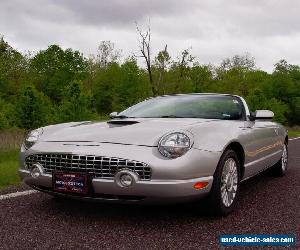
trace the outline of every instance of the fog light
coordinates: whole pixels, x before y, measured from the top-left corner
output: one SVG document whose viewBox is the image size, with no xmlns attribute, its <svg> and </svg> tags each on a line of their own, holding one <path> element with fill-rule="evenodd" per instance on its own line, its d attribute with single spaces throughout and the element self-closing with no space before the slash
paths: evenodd
<svg viewBox="0 0 300 250">
<path fill-rule="evenodd" d="M 198 182 L 194 184 L 194 188 L 197 189 L 201 189 L 205 187 L 210 183 L 208 182 Z"/>
<path fill-rule="evenodd" d="M 125 187 L 131 186 L 133 182 L 133 179 L 131 175 L 127 174 L 123 174 L 122 176 L 121 174 L 120 180 L 120 184 Z"/>
<path fill-rule="evenodd" d="M 34 168 L 33 168 L 31 172 L 31 176 L 34 178 L 38 178 L 41 174 L 40 170 L 38 170 L 40 169 L 36 167 Z"/>
<path fill-rule="evenodd" d="M 42 176 L 43 170 L 42 166 L 38 163 L 37 163 L 35 164 L 34 164 L 32 169 L 31 172 L 31 176 L 34 178 L 38 178 L 41 174 Z"/>
<path fill-rule="evenodd" d="M 124 188 L 133 186 L 133 185 L 139 181 L 139 176 L 134 172 L 128 169 L 123 169 L 119 171 L 118 171 L 115 176 L 115 183 L 119 186 Z"/>
</svg>

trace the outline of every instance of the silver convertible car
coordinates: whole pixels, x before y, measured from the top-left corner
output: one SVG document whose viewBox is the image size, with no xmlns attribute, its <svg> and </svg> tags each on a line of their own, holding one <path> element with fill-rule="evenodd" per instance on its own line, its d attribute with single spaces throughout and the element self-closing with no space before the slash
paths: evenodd
<svg viewBox="0 0 300 250">
<path fill-rule="evenodd" d="M 250 112 L 244 99 L 240 96 L 225 94 L 180 94 L 150 98 L 119 113 L 113 112 L 109 121 L 105 122 L 88 121 L 84 122 L 74 122 L 48 126 L 31 131 L 26 137 L 21 148 L 21 166 L 19 172 L 25 183 L 35 189 L 57 196 L 111 202 L 140 203 L 144 204 L 182 202 L 206 197 L 208 205 L 216 214 L 225 215 L 231 212 L 235 206 L 241 182 L 270 167 L 279 175 L 283 176 L 287 170 L 288 156 L 288 138 L 286 129 L 278 123 L 272 122 L 273 111 L 263 110 Z"/>
</svg>

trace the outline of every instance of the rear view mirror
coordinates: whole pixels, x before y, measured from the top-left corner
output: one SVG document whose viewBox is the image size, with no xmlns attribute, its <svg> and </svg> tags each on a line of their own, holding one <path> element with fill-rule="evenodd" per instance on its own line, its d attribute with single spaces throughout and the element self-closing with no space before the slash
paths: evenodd
<svg viewBox="0 0 300 250">
<path fill-rule="evenodd" d="M 118 117 L 118 112 L 114 112 L 110 113 L 109 117 L 112 119 L 114 119 L 117 115 Z"/>
<path fill-rule="evenodd" d="M 272 111 L 268 110 L 256 110 L 256 111 L 251 113 L 250 118 L 251 121 L 262 119 L 260 120 L 269 120 L 273 118 L 274 117 L 274 113 Z"/>
</svg>

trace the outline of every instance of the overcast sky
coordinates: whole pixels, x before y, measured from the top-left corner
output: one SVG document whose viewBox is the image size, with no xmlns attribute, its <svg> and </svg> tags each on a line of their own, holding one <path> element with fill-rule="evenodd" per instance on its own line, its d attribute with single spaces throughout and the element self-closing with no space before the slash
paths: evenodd
<svg viewBox="0 0 300 250">
<path fill-rule="evenodd" d="M 70 47 L 82 51 L 86 56 L 96 52 L 98 44 L 103 40 L 109 40 L 115 43 L 125 57 L 138 51 L 135 21 L 142 27 L 147 25 L 149 17 L 151 21 L 153 55 L 167 44 L 170 53 L 174 59 L 184 49 L 192 46 L 192 53 L 202 63 L 219 64 L 223 58 L 248 52 L 255 57 L 257 66 L 263 70 L 271 71 L 275 63 L 284 57 L 291 64 L 300 64 L 300 0 L 294 0 L 105 0 L 16 0 L 0 0 L 0 32 L 11 45 L 22 51 L 30 50 L 35 51 L 46 48 L 51 44 L 58 44 L 64 48 Z"/>
</svg>

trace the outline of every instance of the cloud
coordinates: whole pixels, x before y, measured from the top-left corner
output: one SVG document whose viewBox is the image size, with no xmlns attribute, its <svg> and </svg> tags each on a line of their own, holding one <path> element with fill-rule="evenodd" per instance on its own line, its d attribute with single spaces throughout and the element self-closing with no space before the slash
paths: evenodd
<svg viewBox="0 0 300 250">
<path fill-rule="evenodd" d="M 277 0 L 230 0 L 209 0 L 205 1 L 189 0 L 182 1 L 172 0 L 126 0 L 115 0 L 105 1 L 91 0 L 87 1 L 73 0 L 11 0 L 0 2 L 0 31 L 11 44 L 21 50 L 38 50 L 46 47 L 50 44 L 56 43 L 65 48 L 70 47 L 78 49 L 87 55 L 96 51 L 98 43 L 102 40 L 110 40 L 116 43 L 117 47 L 123 50 L 125 56 L 137 51 L 137 36 L 135 28 L 135 20 L 141 27 L 146 26 L 149 18 L 151 22 L 153 49 L 154 54 L 167 43 L 172 56 L 176 57 L 183 49 L 192 46 L 192 52 L 202 63 L 219 63 L 223 58 L 247 52 L 251 53 L 255 58 L 258 66 L 268 71 L 272 70 L 273 64 L 283 57 L 291 63 L 300 64 L 300 53 L 298 46 L 300 39 L 300 16 L 297 12 L 300 8 L 300 1 L 294 0 L 281 1 Z"/>
</svg>

